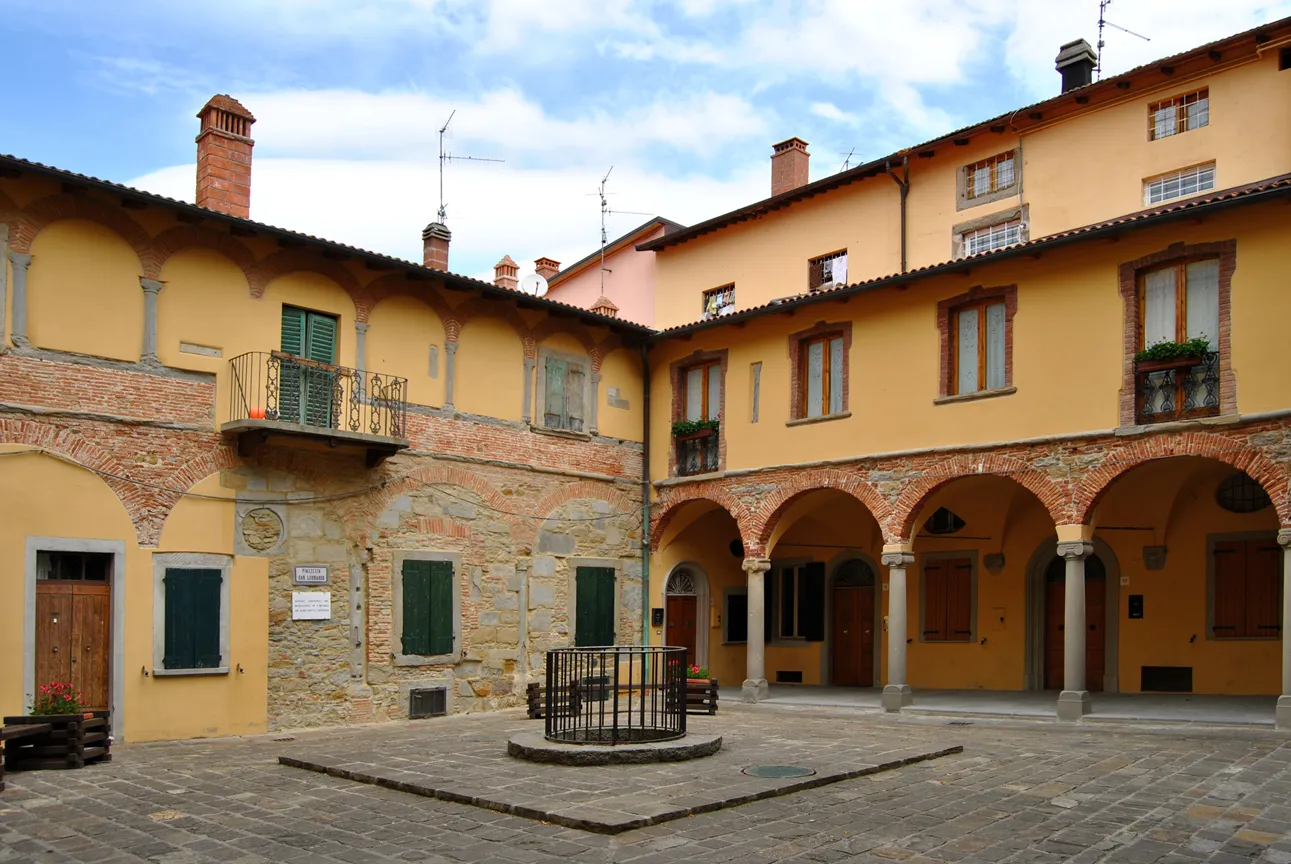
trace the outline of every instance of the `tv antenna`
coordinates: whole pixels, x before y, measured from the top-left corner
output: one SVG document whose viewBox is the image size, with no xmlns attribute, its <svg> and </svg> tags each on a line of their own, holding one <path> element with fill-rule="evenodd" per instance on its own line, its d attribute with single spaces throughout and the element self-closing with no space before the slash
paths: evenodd
<svg viewBox="0 0 1291 864">
<path fill-rule="evenodd" d="M 450 123 L 455 115 L 454 108 L 449 117 L 438 131 L 439 151 L 439 207 L 437 212 L 438 220 L 441 224 L 446 224 L 446 203 L 444 199 L 444 176 L 446 163 L 450 161 L 469 161 L 502 163 L 506 160 L 471 156 L 455 156 L 445 151 L 444 140 Z"/>
<path fill-rule="evenodd" d="M 612 165 L 599 183 L 597 194 L 600 201 L 601 223 L 600 270 L 601 296 L 605 296 L 604 281 L 604 276 L 606 272 L 605 263 L 605 252 L 608 239 L 606 221 L 607 216 L 618 214 L 649 216 L 653 214 L 635 211 L 615 210 L 610 208 L 606 188 L 608 179 L 613 169 Z"/>
<path fill-rule="evenodd" d="M 846 155 L 845 159 L 841 168 L 840 167 L 840 172 L 848 170 L 850 166 L 850 161 L 852 157 L 856 152 L 856 148 L 852 147 Z"/>
<path fill-rule="evenodd" d="M 1105 45 L 1104 34 L 1104 27 L 1108 26 L 1148 42 L 1151 38 L 1106 20 L 1105 15 L 1106 8 L 1111 4 L 1112 0 L 1100 0 L 1099 9 L 1096 75 L 1096 80 L 1101 80 L 1103 49 Z"/>
</svg>

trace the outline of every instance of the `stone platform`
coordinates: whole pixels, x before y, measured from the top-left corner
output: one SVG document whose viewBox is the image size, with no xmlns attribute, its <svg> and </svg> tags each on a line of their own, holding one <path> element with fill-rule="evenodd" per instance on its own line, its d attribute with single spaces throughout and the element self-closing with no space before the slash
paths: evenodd
<svg viewBox="0 0 1291 864">
<path fill-rule="evenodd" d="M 533 762 L 571 766 L 636 765 L 665 762 L 680 762 L 711 756 L 722 748 L 722 736 L 689 734 L 677 740 L 616 745 L 564 744 L 547 740 L 542 733 L 526 732 L 514 735 L 509 739 L 507 751 L 510 756 Z"/>
<path fill-rule="evenodd" d="M 962 747 L 850 735 L 847 722 L 806 732 L 743 725 L 735 735 L 719 717 L 689 719 L 690 737 L 720 739 L 723 746 L 711 756 L 693 761 L 630 765 L 575 766 L 531 763 L 507 756 L 507 742 L 517 734 L 541 735 L 541 725 L 517 716 L 511 723 L 497 717 L 462 716 L 382 730 L 336 742 L 300 742 L 279 758 L 279 763 L 362 783 L 603 834 L 613 834 L 832 784 L 962 752 Z M 751 777 L 741 772 L 754 765 L 793 765 L 813 769 L 815 775 L 793 779 Z"/>
</svg>

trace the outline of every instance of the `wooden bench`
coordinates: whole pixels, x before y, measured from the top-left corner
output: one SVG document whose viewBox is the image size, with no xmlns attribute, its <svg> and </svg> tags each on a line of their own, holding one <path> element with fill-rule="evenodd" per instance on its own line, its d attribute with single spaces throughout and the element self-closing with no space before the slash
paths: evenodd
<svg viewBox="0 0 1291 864">
<path fill-rule="evenodd" d="M 539 682 L 533 682 L 527 685 L 527 710 L 529 719 L 542 719 L 546 717 L 547 707 L 547 689 L 545 683 Z M 582 706 L 582 699 L 577 688 L 557 688 L 556 695 L 557 710 L 566 715 L 578 714 Z"/>
<path fill-rule="evenodd" d="M 0 728 L 0 748 L 11 746 L 3 743 L 31 736 L 39 735 L 52 731 L 52 724 L 17 725 Z M 0 792 L 5 789 L 4 774 L 4 760 L 0 757 Z M 3 749 L 0 749 L 0 756 L 3 757 Z"/>
<path fill-rule="evenodd" d="M 697 714 L 716 715 L 718 706 L 718 679 L 711 679 L 707 682 L 699 681 L 688 681 L 686 688 L 686 714 Z"/>
<path fill-rule="evenodd" d="M 6 771 L 34 769 L 67 769 L 80 768 L 91 761 L 110 762 L 111 729 L 109 712 L 101 711 L 88 718 L 81 715 L 57 715 L 45 717 L 4 717 L 6 741 L 4 749 L 4 767 Z"/>
</svg>

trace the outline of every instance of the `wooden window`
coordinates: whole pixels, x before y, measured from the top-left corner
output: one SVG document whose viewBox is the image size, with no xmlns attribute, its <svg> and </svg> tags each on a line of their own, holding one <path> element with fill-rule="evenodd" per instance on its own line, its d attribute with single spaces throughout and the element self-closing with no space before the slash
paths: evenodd
<svg viewBox="0 0 1291 864">
<path fill-rule="evenodd" d="M 1212 634 L 1214 639 L 1255 638 L 1276 639 L 1282 634 L 1280 561 L 1282 557 L 1281 549 L 1273 537 L 1259 540 L 1215 541 L 1213 551 L 1213 611 Z"/>
<path fill-rule="evenodd" d="M 838 414 L 844 412 L 843 389 L 843 378 L 846 364 L 843 335 L 837 334 L 803 340 L 799 354 L 801 366 L 799 403 L 799 417 L 809 418 Z"/>
<path fill-rule="evenodd" d="M 37 580 L 105 582 L 109 580 L 113 555 L 104 553 L 71 552 L 59 551 L 38 551 L 37 556 Z"/>
<path fill-rule="evenodd" d="M 807 641 L 824 641 L 825 564 L 818 562 L 809 562 L 804 564 L 779 567 L 772 569 L 776 579 L 776 596 L 778 613 L 775 617 L 777 637 L 783 639 L 801 639 Z"/>
<path fill-rule="evenodd" d="M 167 568 L 164 577 L 164 645 L 163 666 L 165 670 L 186 669 L 212 669 L 220 667 L 221 589 L 223 575 L 219 569 Z"/>
<path fill-rule="evenodd" d="M 683 405 L 683 419 L 690 420 L 719 419 L 722 403 L 722 369 L 720 360 L 712 360 L 686 368 L 682 373 Z"/>
<path fill-rule="evenodd" d="M 1006 387 L 1006 304 L 999 300 L 989 300 L 960 307 L 953 311 L 951 327 L 953 368 L 952 373 L 953 393 L 958 395 Z"/>
<path fill-rule="evenodd" d="M 452 562 L 406 559 L 402 565 L 402 654 L 407 655 L 448 655 L 454 652 L 453 603 L 454 578 Z"/>
<path fill-rule="evenodd" d="M 966 174 L 966 197 L 970 199 L 984 196 L 1013 186 L 1016 180 L 1015 169 L 1015 154 L 1013 150 L 982 161 L 968 167 Z"/>
<path fill-rule="evenodd" d="M 1148 111 L 1148 128 L 1149 140 L 1154 140 L 1178 134 L 1208 125 L 1209 119 L 1208 88 L 1203 88 L 1197 91 L 1173 97 L 1150 105 Z"/>
<path fill-rule="evenodd" d="M 972 563 L 968 558 L 958 559 L 940 559 L 924 562 L 922 591 L 923 599 L 923 637 L 924 641 L 969 642 L 973 638 L 972 615 Z"/>
<path fill-rule="evenodd" d="M 603 567 L 577 567 L 576 572 L 576 604 L 575 645 L 589 647 L 615 645 L 615 569 Z"/>
<path fill-rule="evenodd" d="M 809 261 L 809 290 L 815 290 L 824 286 L 836 284 L 846 284 L 847 278 L 848 252 L 844 250 L 839 252 L 813 259 Z"/>
<path fill-rule="evenodd" d="M 1214 162 L 1210 162 L 1146 179 L 1143 183 L 1145 207 L 1194 195 L 1214 189 L 1215 183 L 1216 166 Z"/>
<path fill-rule="evenodd" d="M 1140 293 L 1141 330 L 1138 348 L 1142 349 L 1163 342 L 1181 342 L 1194 338 L 1207 338 L 1212 351 L 1217 349 L 1219 330 L 1219 262 L 1216 258 L 1180 262 L 1146 272 L 1141 276 Z"/>
<path fill-rule="evenodd" d="M 587 365 L 584 361 L 568 357 L 548 354 L 544 359 L 544 424 L 545 428 L 582 433 L 585 427 L 585 391 L 587 380 L 586 371 Z"/>
<path fill-rule="evenodd" d="M 703 292 L 702 311 L 702 316 L 704 320 L 732 313 L 734 309 L 734 294 L 735 286 L 734 283 Z"/>
</svg>

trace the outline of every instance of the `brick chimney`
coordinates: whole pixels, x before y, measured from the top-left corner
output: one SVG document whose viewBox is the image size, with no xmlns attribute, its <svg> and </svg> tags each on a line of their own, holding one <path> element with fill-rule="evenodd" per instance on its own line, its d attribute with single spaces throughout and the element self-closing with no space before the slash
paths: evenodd
<svg viewBox="0 0 1291 864">
<path fill-rule="evenodd" d="M 537 274 L 541 276 L 545 279 L 549 280 L 560 271 L 560 263 L 547 257 L 543 257 L 535 260 L 535 267 Z"/>
<path fill-rule="evenodd" d="M 806 142 L 794 137 L 773 146 L 771 188 L 772 197 L 805 185 L 809 182 L 809 155 Z"/>
<path fill-rule="evenodd" d="M 215 95 L 196 115 L 201 122 L 197 145 L 196 205 L 240 218 L 249 218 L 249 206 L 253 141 L 249 136 L 251 126 L 255 121 L 254 116 L 236 100 L 227 95 Z"/>
<path fill-rule="evenodd" d="M 505 289 L 516 290 L 518 286 L 518 267 L 515 261 L 508 254 L 495 265 L 495 277 L 494 284 Z"/>
<path fill-rule="evenodd" d="M 443 223 L 434 222 L 427 225 L 422 233 L 423 241 L 423 262 L 425 267 L 444 271 L 448 271 L 448 258 L 451 233 Z"/>
<path fill-rule="evenodd" d="M 590 311 L 611 318 L 616 318 L 619 310 L 617 306 L 605 296 L 601 295 L 597 300 L 590 308 Z"/>
<path fill-rule="evenodd" d="M 1061 75 L 1061 90 L 1064 94 L 1070 90 L 1089 85 L 1093 80 L 1093 75 L 1098 59 L 1096 53 L 1086 40 L 1080 39 L 1063 45 L 1055 61 L 1055 68 Z"/>
</svg>

